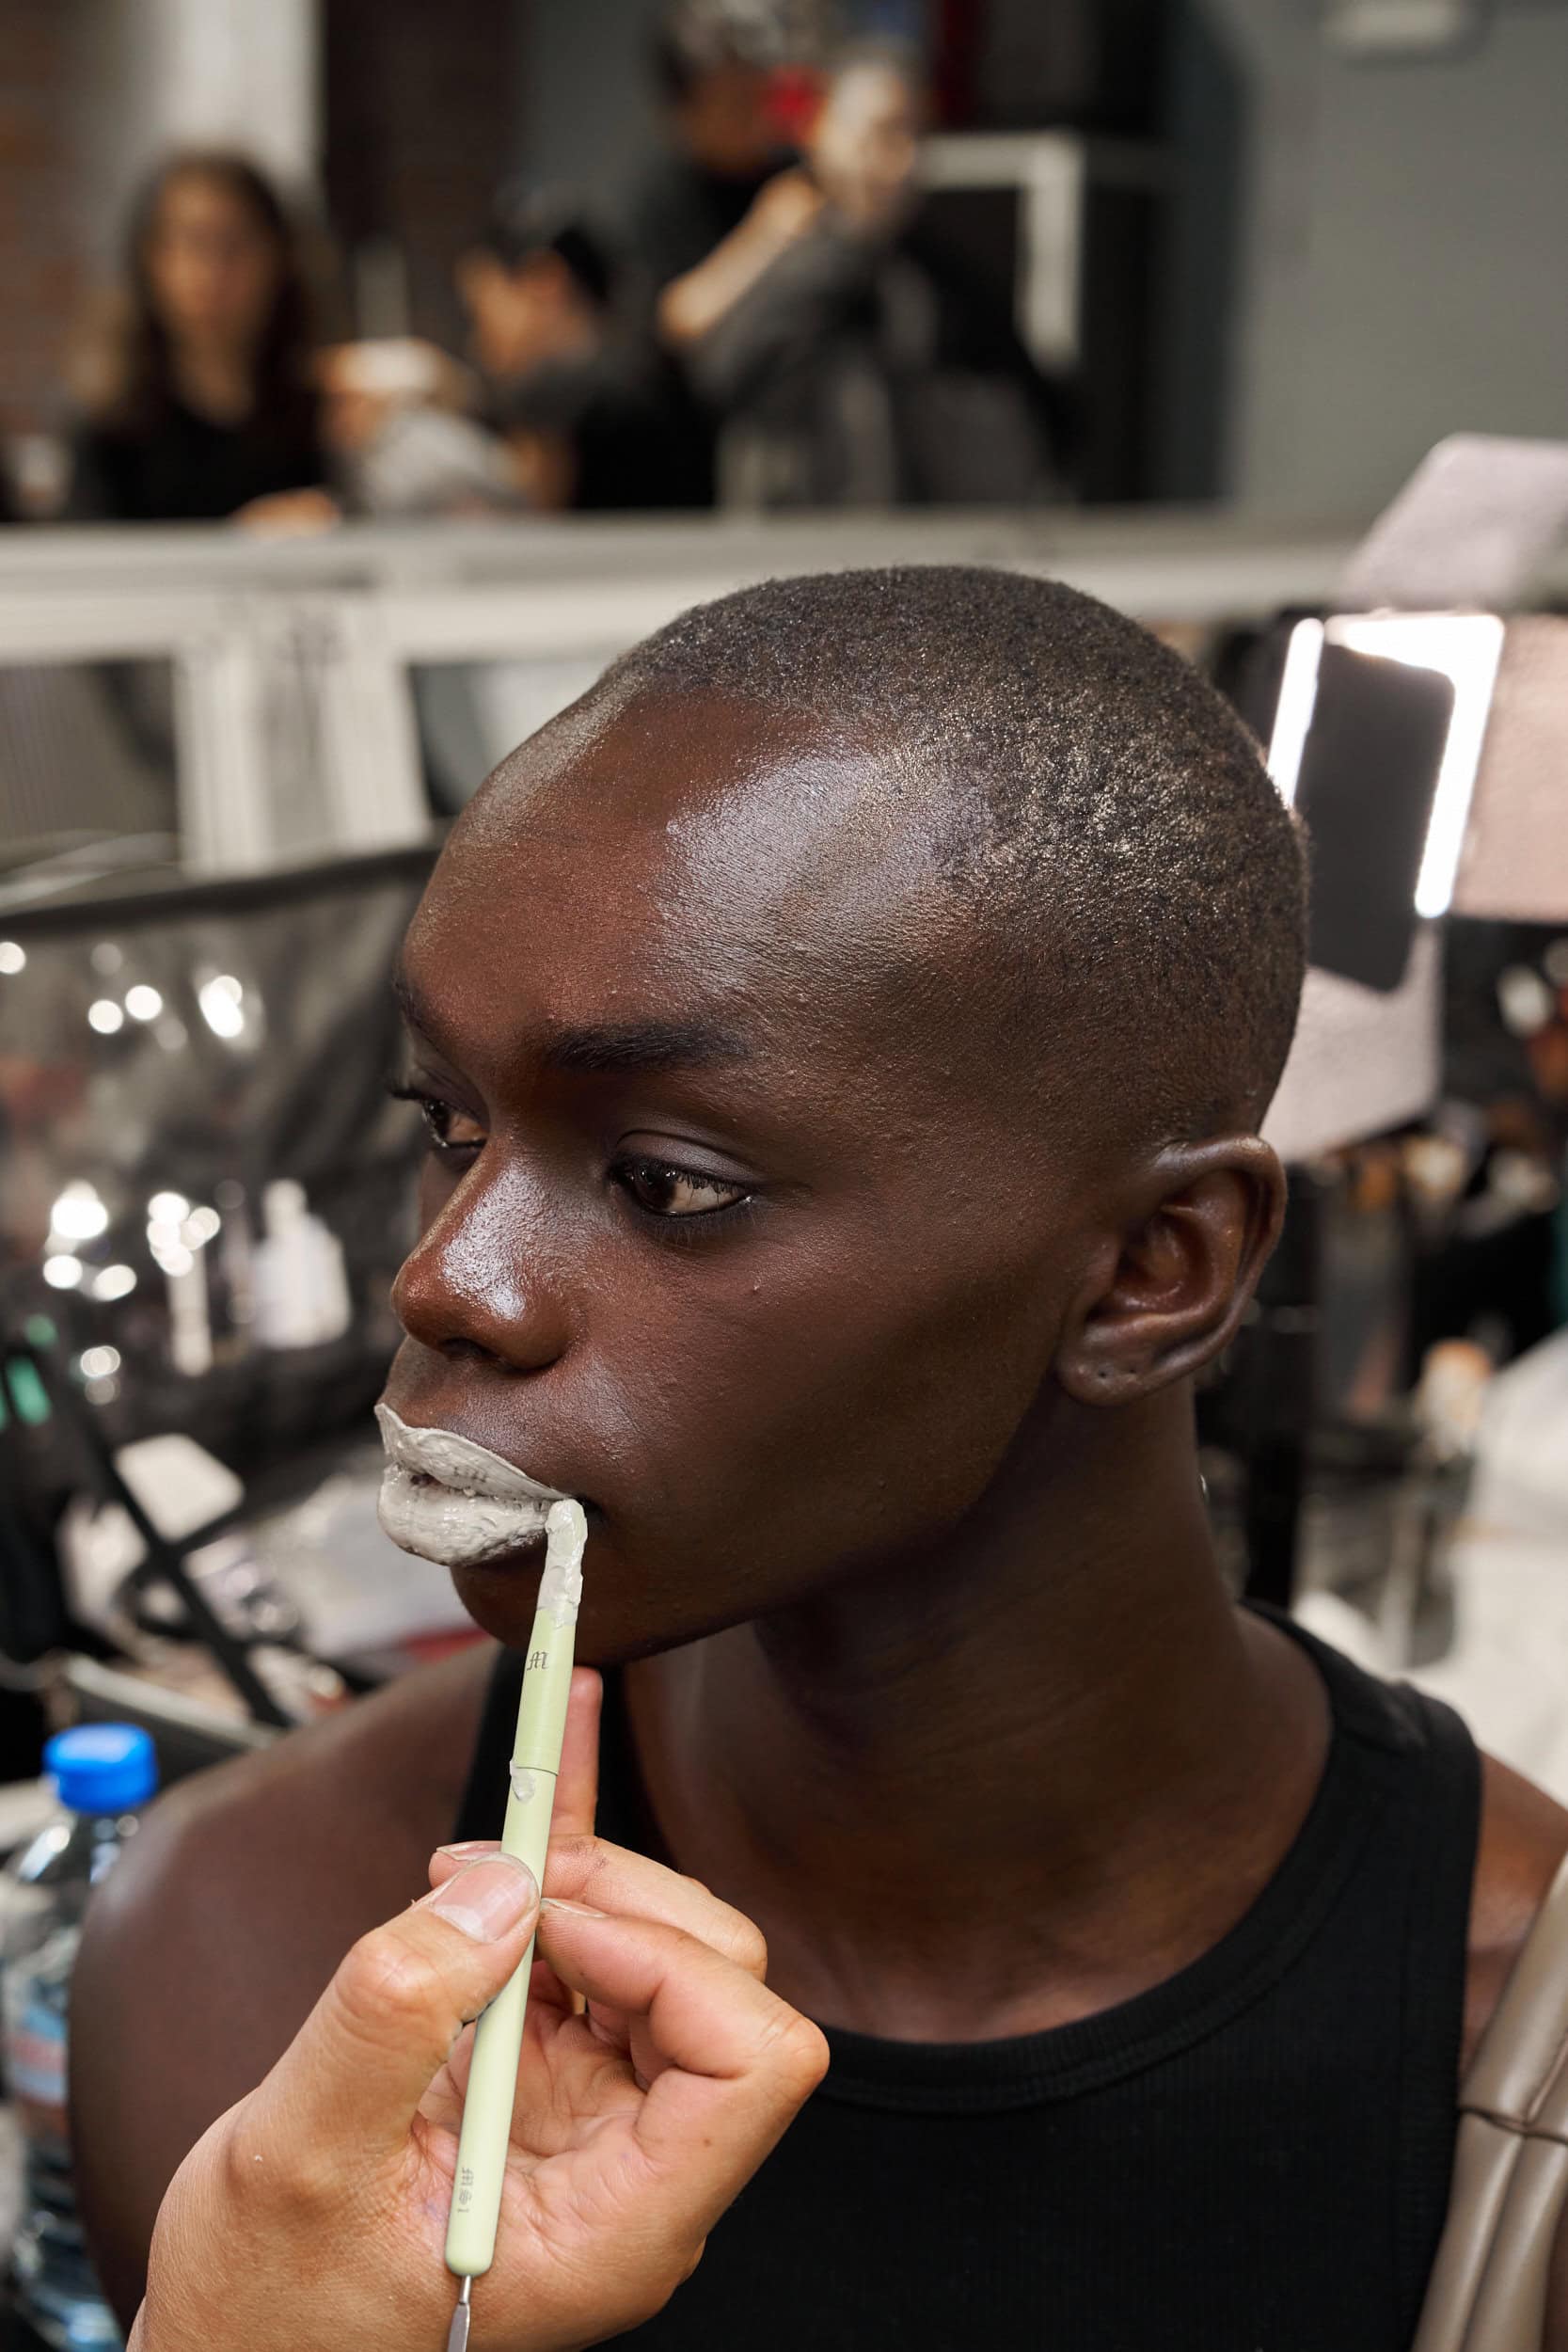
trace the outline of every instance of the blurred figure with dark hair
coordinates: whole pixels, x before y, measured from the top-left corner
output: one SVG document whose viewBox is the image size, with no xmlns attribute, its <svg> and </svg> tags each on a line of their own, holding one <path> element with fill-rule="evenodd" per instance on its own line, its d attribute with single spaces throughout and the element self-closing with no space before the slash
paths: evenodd
<svg viewBox="0 0 1568 2352">
<path fill-rule="evenodd" d="M 669 134 L 667 151 L 640 179 L 626 203 L 623 232 L 626 253 L 650 297 L 701 262 L 739 226 L 762 188 L 791 160 L 791 150 L 774 105 L 774 76 L 782 36 L 766 17 L 737 10 L 723 0 L 679 0 L 668 8 L 654 40 L 652 64 Z"/>
<path fill-rule="evenodd" d="M 707 430 L 678 373 L 626 317 L 610 257 L 571 190 L 503 191 L 480 239 L 459 264 L 458 286 L 470 321 L 472 354 L 486 381 L 490 422 L 507 444 L 517 486 L 530 504 L 544 509 L 606 510 L 688 507 L 712 503 L 711 459 Z"/>
<path fill-rule="evenodd" d="M 227 151 L 194 151 L 174 156 L 157 170 L 133 209 L 122 284 L 85 351 L 79 377 L 85 419 L 76 437 L 69 515 L 75 519 L 147 522 L 230 518 L 277 529 L 318 527 L 335 516 L 322 442 L 310 303 L 295 230 L 277 193 L 251 162 Z"/>
<path fill-rule="evenodd" d="M 1059 489 L 1066 435 L 1063 401 L 1025 353 L 1008 311 L 922 221 L 917 176 L 924 111 L 917 72 L 901 51 L 869 43 L 845 52 L 827 79 L 803 136 L 801 164 L 768 180 L 731 235 L 659 295 L 658 325 L 668 347 L 682 354 L 692 385 L 725 426 L 722 471 L 726 501 L 761 506 L 1035 502 Z"/>
</svg>

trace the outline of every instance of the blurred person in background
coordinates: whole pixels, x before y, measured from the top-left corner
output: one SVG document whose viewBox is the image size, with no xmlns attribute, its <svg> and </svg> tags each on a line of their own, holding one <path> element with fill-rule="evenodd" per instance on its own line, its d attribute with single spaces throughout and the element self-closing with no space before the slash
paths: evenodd
<svg viewBox="0 0 1568 2352">
<path fill-rule="evenodd" d="M 760 506 L 1037 501 L 1058 487 L 1067 435 L 1061 400 L 1025 353 L 1006 304 L 991 296 L 965 261 L 945 252 L 922 218 L 917 176 L 924 108 L 914 68 L 900 51 L 869 45 L 847 51 L 830 74 L 803 135 L 801 163 L 768 179 L 732 232 L 700 263 L 664 287 L 657 306 L 659 332 L 724 428 L 722 476 L 726 501 Z"/>
<path fill-rule="evenodd" d="M 323 430 L 345 503 L 356 514 L 381 518 L 459 517 L 516 509 L 524 502 L 506 447 L 477 417 L 482 393 L 472 372 L 431 342 L 399 336 L 347 342 L 321 354 L 317 375 L 323 392 Z"/>
<path fill-rule="evenodd" d="M 233 519 L 261 529 L 314 529 L 335 518 L 317 386 L 309 296 L 295 231 L 278 194 L 252 163 L 235 152 L 200 151 L 178 154 L 159 167 L 133 209 L 123 282 L 88 341 L 80 372 L 83 418 L 75 437 L 68 516 L 76 521 L 150 522 Z"/>
<path fill-rule="evenodd" d="M 503 191 L 481 237 L 459 263 L 458 285 L 470 325 L 472 355 L 483 376 L 489 421 L 505 442 L 518 490 L 531 506 L 546 510 L 612 510 L 701 506 L 712 501 L 710 436 L 677 370 L 627 317 L 609 255 L 571 190 Z"/>
<path fill-rule="evenodd" d="M 692 507 L 712 502 L 711 436 L 678 370 L 625 310 L 608 252 L 571 189 L 502 190 L 482 232 L 457 263 L 457 288 L 468 323 L 469 367 L 416 340 L 343 344 L 322 355 L 326 432 L 348 501 L 357 511 L 380 517 Z"/>
<path fill-rule="evenodd" d="M 668 10 L 654 40 L 653 67 L 668 131 L 667 150 L 633 185 L 624 209 L 622 249 L 652 296 L 700 263 L 740 225 L 762 188 L 792 159 L 775 102 L 775 79 L 761 46 L 761 28 L 719 0 L 683 0 Z"/>
</svg>

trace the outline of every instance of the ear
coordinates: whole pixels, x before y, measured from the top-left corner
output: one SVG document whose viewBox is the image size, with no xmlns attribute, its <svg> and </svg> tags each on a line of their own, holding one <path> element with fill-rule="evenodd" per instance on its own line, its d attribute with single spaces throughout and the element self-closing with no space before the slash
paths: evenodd
<svg viewBox="0 0 1568 2352">
<path fill-rule="evenodd" d="M 1279 1233 L 1286 1200 L 1285 1174 L 1274 1151 L 1256 1136 L 1236 1136 L 1167 1151 L 1147 1170 L 1119 1233 L 1106 1236 L 1065 1318 L 1054 1367 L 1060 1385 L 1080 1404 L 1122 1404 L 1153 1392 L 1200 1369 L 1229 1343 Z"/>
</svg>

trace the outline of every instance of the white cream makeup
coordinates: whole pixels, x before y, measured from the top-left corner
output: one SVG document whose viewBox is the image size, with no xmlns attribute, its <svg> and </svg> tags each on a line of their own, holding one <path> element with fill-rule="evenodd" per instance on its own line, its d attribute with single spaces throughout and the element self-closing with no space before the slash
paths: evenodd
<svg viewBox="0 0 1568 2352">
<path fill-rule="evenodd" d="M 405 1423 L 384 1403 L 374 1408 L 388 1459 L 377 1503 L 383 1531 L 402 1549 L 448 1567 L 478 1565 L 545 1532 L 549 1506 L 567 1499 L 483 1446 L 448 1431 Z"/>
</svg>

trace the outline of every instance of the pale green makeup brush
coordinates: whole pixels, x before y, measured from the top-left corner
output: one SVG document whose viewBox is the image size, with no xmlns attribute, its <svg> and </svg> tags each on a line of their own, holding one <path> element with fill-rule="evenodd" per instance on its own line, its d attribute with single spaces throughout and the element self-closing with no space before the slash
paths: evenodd
<svg viewBox="0 0 1568 2352">
<path fill-rule="evenodd" d="M 525 1863 L 542 1887 L 566 1716 L 586 1534 L 584 1512 L 575 1500 L 550 1502 L 545 1521 L 548 1549 L 523 1675 L 501 1848 Z M 448 2352 L 465 2352 L 468 2338 L 471 2283 L 493 2261 L 534 1949 L 532 1938 L 515 1975 L 482 2014 L 476 2031 L 460 2135 L 445 2251 L 448 2268 L 463 2281 L 449 2337 Z"/>
<path fill-rule="evenodd" d="M 476 1565 L 502 1556 L 544 1529 L 547 1549 L 522 1680 L 501 1849 L 525 1863 L 542 1888 L 573 1666 L 586 1525 L 581 1505 L 470 1439 L 426 1424 L 407 1424 L 384 1402 L 375 1409 L 388 1460 L 377 1506 L 384 1531 L 404 1549 L 451 1567 Z M 534 1948 L 532 1938 L 513 1978 L 483 2011 L 477 2026 L 463 2116 L 445 2250 L 448 2268 L 463 2282 L 449 2335 L 448 2352 L 467 2352 L 472 2282 L 493 2261 Z"/>
</svg>

